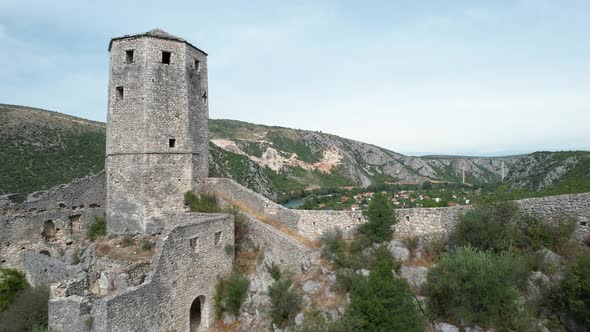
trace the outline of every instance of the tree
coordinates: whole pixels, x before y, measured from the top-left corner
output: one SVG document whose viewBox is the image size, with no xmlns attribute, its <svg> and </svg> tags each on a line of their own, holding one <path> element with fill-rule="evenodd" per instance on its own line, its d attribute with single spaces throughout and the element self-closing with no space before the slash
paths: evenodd
<svg viewBox="0 0 590 332">
<path fill-rule="evenodd" d="M 380 193 L 375 193 L 364 214 L 368 220 L 367 223 L 360 225 L 357 230 L 359 235 L 367 237 L 372 242 L 380 243 L 391 239 L 393 231 L 392 226 L 397 223 L 397 218 L 391 201 L 384 195 Z"/>
<path fill-rule="evenodd" d="M 577 321 L 586 326 L 590 326 L 590 254 L 585 254 L 577 258 L 575 262 L 567 271 L 561 286 L 562 290 L 563 304 L 568 313 Z"/>
<path fill-rule="evenodd" d="M 492 326 L 503 329 L 510 329 L 521 313 L 517 304 L 518 292 L 519 287 L 523 287 L 528 276 L 529 272 L 519 258 L 511 252 L 503 252 L 499 254 L 495 254 L 489 251 L 483 252 L 471 247 L 461 247 L 453 254 L 443 256 L 437 265 L 429 271 L 425 294 L 429 298 L 428 307 L 433 316 L 454 321 L 462 321 L 466 324 L 477 323 L 486 326 Z"/>
<path fill-rule="evenodd" d="M 0 312 L 4 311 L 15 299 L 19 292 L 29 287 L 24 275 L 20 272 L 16 270 L 12 269 L 0 269 Z"/>
<path fill-rule="evenodd" d="M 351 302 L 342 319 L 342 325 L 346 331 L 424 331 L 426 326 L 424 317 L 420 311 L 406 281 L 395 277 L 392 270 L 395 266 L 393 259 L 387 250 L 374 250 L 374 268 L 368 278 L 360 276 L 356 278 L 350 294 Z"/>
</svg>

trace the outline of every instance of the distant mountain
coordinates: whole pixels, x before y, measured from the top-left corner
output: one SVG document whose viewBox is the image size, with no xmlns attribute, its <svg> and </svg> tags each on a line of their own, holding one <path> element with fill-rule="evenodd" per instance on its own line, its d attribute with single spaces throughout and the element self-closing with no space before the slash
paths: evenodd
<svg viewBox="0 0 590 332">
<path fill-rule="evenodd" d="M 554 187 L 564 190 L 590 191 L 590 185 L 574 187 L 562 184 L 576 181 L 586 183 L 589 177 L 587 164 L 590 152 L 541 152 L 528 155 L 500 157 L 432 156 L 415 157 L 407 156 L 372 145 L 324 133 L 253 124 L 241 121 L 212 119 L 209 124 L 211 143 L 210 172 L 212 176 L 230 177 L 250 188 L 275 199 L 291 192 L 322 187 L 363 186 L 380 183 L 461 182 L 464 173 L 466 182 L 475 185 L 499 185 L 504 167 L 505 181 L 503 188 L 511 190 L 545 190 Z M 38 109 L 0 104 L 0 192 L 12 192 L 25 193 L 42 189 L 86 175 L 96 173 L 104 168 L 105 140 L 105 124 Z"/>
</svg>

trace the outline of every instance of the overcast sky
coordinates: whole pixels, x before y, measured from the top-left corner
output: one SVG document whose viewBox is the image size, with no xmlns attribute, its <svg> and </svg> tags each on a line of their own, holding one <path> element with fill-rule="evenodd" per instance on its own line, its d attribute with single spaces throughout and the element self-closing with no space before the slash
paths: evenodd
<svg viewBox="0 0 590 332">
<path fill-rule="evenodd" d="M 208 53 L 210 117 L 322 131 L 374 144 L 407 154 L 452 154 L 497 155 L 546 150 L 590 149 L 590 1 L 547 0 L 431 1 L 216 1 L 171 1 L 0 0 L 0 102 L 43 108 L 94 120 L 105 121 L 108 77 L 108 41 L 113 37 L 160 28 L 186 39 Z"/>
</svg>

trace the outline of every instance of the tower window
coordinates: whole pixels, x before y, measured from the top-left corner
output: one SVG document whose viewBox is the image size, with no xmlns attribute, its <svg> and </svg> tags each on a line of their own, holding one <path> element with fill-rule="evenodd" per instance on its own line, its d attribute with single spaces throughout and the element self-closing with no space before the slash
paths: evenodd
<svg viewBox="0 0 590 332">
<path fill-rule="evenodd" d="M 194 251 L 194 252 L 198 252 L 199 250 L 199 239 L 200 238 L 196 237 L 189 240 L 190 246 Z"/>
<path fill-rule="evenodd" d="M 207 101 L 207 97 L 208 99 L 207 92 L 205 91 L 202 96 L 203 100 L 203 101 L 206 105 Z"/>
<path fill-rule="evenodd" d="M 162 63 L 166 64 L 170 64 L 171 56 L 171 52 L 163 51 L 162 52 Z"/>
<path fill-rule="evenodd" d="M 128 64 L 133 63 L 134 59 L 134 50 L 127 50 L 126 53 L 126 63 Z"/>
<path fill-rule="evenodd" d="M 176 144 L 176 139 L 169 139 L 169 146 L 170 148 L 174 148 Z"/>
<path fill-rule="evenodd" d="M 218 245 L 221 240 L 222 232 L 216 232 L 214 235 L 214 244 L 217 245 Z"/>
<path fill-rule="evenodd" d="M 124 90 L 123 86 L 120 86 L 116 87 L 116 100 L 119 101 L 123 100 L 124 98 Z"/>
<path fill-rule="evenodd" d="M 195 60 L 195 70 L 196 72 L 200 72 L 200 62 L 199 60 Z"/>
</svg>

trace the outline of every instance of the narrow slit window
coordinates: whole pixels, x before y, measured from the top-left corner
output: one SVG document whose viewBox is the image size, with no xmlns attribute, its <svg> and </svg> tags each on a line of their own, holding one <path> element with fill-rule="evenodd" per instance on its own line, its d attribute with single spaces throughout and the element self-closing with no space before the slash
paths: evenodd
<svg viewBox="0 0 590 332">
<path fill-rule="evenodd" d="M 169 139 L 169 146 L 170 148 L 174 148 L 176 144 L 176 139 Z"/>
<path fill-rule="evenodd" d="M 198 252 L 199 250 L 199 238 L 197 237 L 190 239 L 190 246 L 193 250 L 194 252 Z"/>
<path fill-rule="evenodd" d="M 195 60 L 195 70 L 196 72 L 200 72 L 200 62 L 199 60 Z"/>
<path fill-rule="evenodd" d="M 214 244 L 217 245 L 218 245 L 221 240 L 222 232 L 217 232 L 215 233 Z"/>
<path fill-rule="evenodd" d="M 126 53 L 126 63 L 128 63 L 129 64 L 134 62 L 134 50 L 127 50 Z"/>
<path fill-rule="evenodd" d="M 162 52 L 162 63 L 166 64 L 170 64 L 171 58 L 171 52 L 163 51 Z"/>
<path fill-rule="evenodd" d="M 123 86 L 120 86 L 116 87 L 116 100 L 119 101 L 120 101 L 124 99 L 124 88 Z"/>
</svg>

